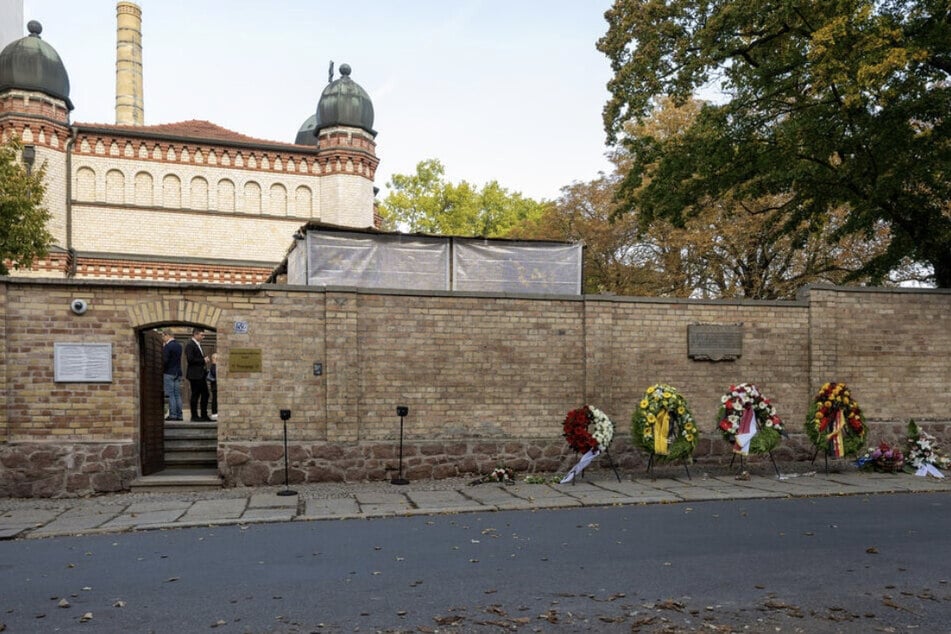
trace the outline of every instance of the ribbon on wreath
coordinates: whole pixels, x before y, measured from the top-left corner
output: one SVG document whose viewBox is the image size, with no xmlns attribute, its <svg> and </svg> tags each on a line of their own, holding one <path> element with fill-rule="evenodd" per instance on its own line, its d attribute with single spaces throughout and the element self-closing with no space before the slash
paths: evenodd
<svg viewBox="0 0 951 634">
<path fill-rule="evenodd" d="M 560 482 L 561 485 L 572 481 L 576 475 L 581 473 L 601 452 L 598 448 L 590 450 L 583 455 L 579 461 L 563 478 Z"/>
<path fill-rule="evenodd" d="M 924 477 L 930 475 L 936 478 L 942 479 L 946 476 L 930 462 L 925 462 L 916 470 L 915 475 Z"/>
<path fill-rule="evenodd" d="M 756 418 L 752 407 L 746 406 L 740 421 L 739 429 L 734 442 L 734 452 L 744 455 L 748 455 L 751 439 L 757 434 L 757 427 Z"/>
<path fill-rule="evenodd" d="M 845 440 L 844 436 L 846 423 L 843 411 L 840 409 L 836 411 L 835 420 L 832 433 L 828 434 L 826 437 L 830 444 L 832 449 L 832 453 L 838 458 L 844 457 L 845 451 Z"/>
<path fill-rule="evenodd" d="M 670 423 L 668 411 L 663 409 L 657 415 L 655 420 L 653 433 L 654 439 L 654 453 L 660 455 L 668 455 L 668 438 L 670 430 Z"/>
</svg>

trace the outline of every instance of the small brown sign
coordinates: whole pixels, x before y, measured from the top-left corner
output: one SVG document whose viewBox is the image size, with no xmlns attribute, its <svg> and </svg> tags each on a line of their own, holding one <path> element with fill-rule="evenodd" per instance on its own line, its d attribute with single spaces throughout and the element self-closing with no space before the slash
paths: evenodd
<svg viewBox="0 0 951 634">
<path fill-rule="evenodd" d="M 688 356 L 695 360 L 707 360 L 712 361 L 735 360 L 742 356 L 742 346 L 743 338 L 742 325 L 688 324 Z"/>
<path fill-rule="evenodd" d="M 255 348 L 233 348 L 228 351 L 228 372 L 256 372 L 258 373 L 262 371 L 262 353 L 261 349 Z"/>
</svg>

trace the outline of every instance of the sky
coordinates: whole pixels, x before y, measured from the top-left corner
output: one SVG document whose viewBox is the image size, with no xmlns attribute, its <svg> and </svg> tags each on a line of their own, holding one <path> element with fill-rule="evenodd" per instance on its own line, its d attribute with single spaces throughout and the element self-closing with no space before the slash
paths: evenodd
<svg viewBox="0 0 951 634">
<path fill-rule="evenodd" d="M 366 90 L 374 104 L 377 153 L 381 161 L 375 179 L 383 200 L 391 174 L 414 174 L 417 162 L 434 157 L 444 163 L 449 181 L 481 185 L 494 179 L 509 190 L 536 199 L 556 199 L 562 187 L 610 171 L 601 116 L 611 74 L 609 60 L 594 47 L 607 28 L 603 15 L 611 0 L 365 0 L 358 2 L 311 0 L 139 0 L 142 13 L 145 125 L 202 119 L 255 138 L 291 143 L 303 122 L 313 113 L 328 79 L 329 61 L 352 66 L 351 78 Z M 59 52 L 70 78 L 73 123 L 115 123 L 115 0 L 23 0 L 23 19 L 42 22 L 42 37 Z"/>
</svg>

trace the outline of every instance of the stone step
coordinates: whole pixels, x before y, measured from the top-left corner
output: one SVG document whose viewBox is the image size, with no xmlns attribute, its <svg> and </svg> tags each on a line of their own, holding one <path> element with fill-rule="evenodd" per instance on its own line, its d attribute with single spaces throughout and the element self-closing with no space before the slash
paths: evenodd
<svg viewBox="0 0 951 634">
<path fill-rule="evenodd" d="M 194 438 L 172 439 L 166 437 L 164 443 L 164 449 L 166 453 L 172 452 L 191 451 L 217 451 L 217 439 L 214 438 L 210 439 Z"/>
<path fill-rule="evenodd" d="M 173 439 L 206 439 L 217 440 L 217 430 L 197 429 L 166 429 L 164 433 L 164 437 L 166 440 Z"/>
<path fill-rule="evenodd" d="M 214 449 L 210 451 L 182 451 L 166 452 L 164 456 L 166 465 L 194 465 L 198 464 L 207 465 L 217 465 L 217 453 Z"/>
<path fill-rule="evenodd" d="M 147 476 L 142 476 L 133 481 L 130 486 L 134 491 L 160 491 L 220 489 L 223 484 L 222 480 L 216 469 L 200 469 L 170 468 L 158 473 Z"/>
</svg>

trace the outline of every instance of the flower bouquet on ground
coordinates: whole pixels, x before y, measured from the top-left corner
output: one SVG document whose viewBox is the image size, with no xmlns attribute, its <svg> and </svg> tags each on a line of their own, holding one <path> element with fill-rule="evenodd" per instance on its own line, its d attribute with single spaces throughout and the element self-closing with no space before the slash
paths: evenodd
<svg viewBox="0 0 951 634">
<path fill-rule="evenodd" d="M 690 460 L 699 440 L 699 431 L 683 397 L 676 389 L 668 385 L 656 384 L 647 389 L 632 417 L 632 442 L 657 458 L 667 461 L 683 459 Z"/>
<path fill-rule="evenodd" d="M 900 449 L 892 447 L 883 441 L 875 448 L 869 447 L 864 454 L 855 462 L 860 469 L 886 473 L 896 473 L 902 471 L 905 463 L 904 455 Z"/>
<path fill-rule="evenodd" d="M 771 402 L 763 396 L 755 385 L 744 383 L 737 385 L 732 385 L 727 393 L 721 397 L 721 404 L 717 416 L 717 425 L 725 440 L 731 444 L 735 453 L 746 454 L 770 453 L 779 443 L 782 436 L 786 435 L 783 424 Z"/>
<path fill-rule="evenodd" d="M 818 451 L 825 450 L 828 454 L 839 458 L 849 455 L 856 455 L 866 445 L 867 429 L 860 407 L 844 383 L 825 383 L 816 396 L 810 408 L 805 425 L 806 434 Z"/>
<path fill-rule="evenodd" d="M 494 469 L 488 474 L 482 476 L 470 482 L 470 485 L 475 485 L 485 483 L 492 483 L 494 482 L 506 484 L 512 484 L 515 482 L 514 478 L 515 474 L 514 470 L 508 467 L 499 466 Z"/>
<path fill-rule="evenodd" d="M 570 470 L 560 482 L 569 483 L 576 475 L 580 473 L 602 452 L 607 452 L 614 435 L 614 424 L 604 412 L 592 406 L 586 405 L 580 408 L 569 411 L 563 424 L 563 434 L 570 448 L 583 455 L 577 465 Z"/>
<path fill-rule="evenodd" d="M 920 429 L 913 419 L 908 423 L 908 447 L 906 463 L 916 475 L 932 475 L 939 478 L 945 477 L 940 470 L 951 467 L 951 460 L 940 452 L 937 446 L 937 439 L 932 435 Z"/>
</svg>

